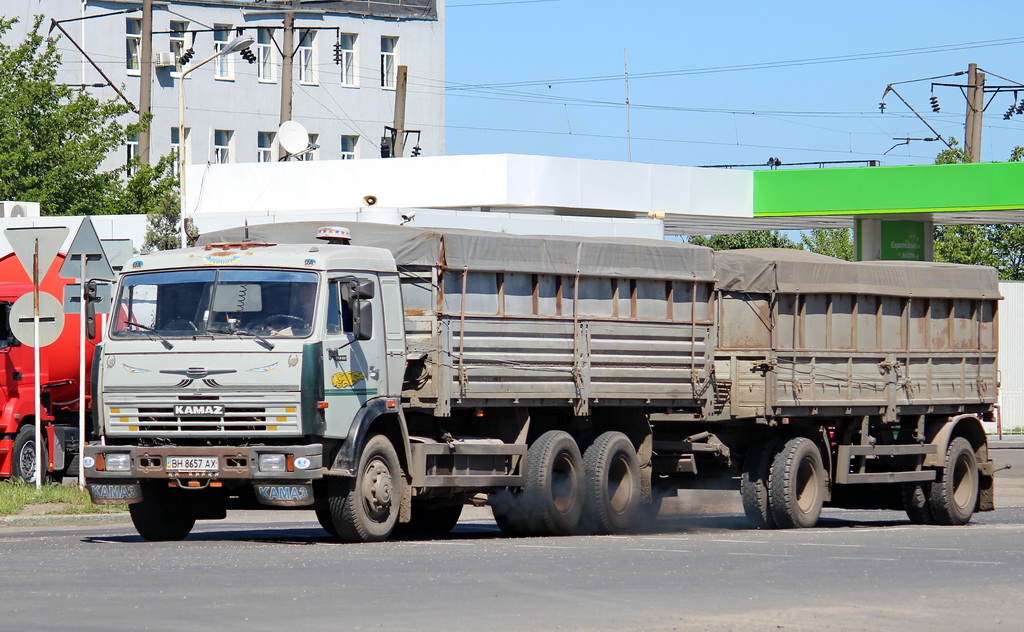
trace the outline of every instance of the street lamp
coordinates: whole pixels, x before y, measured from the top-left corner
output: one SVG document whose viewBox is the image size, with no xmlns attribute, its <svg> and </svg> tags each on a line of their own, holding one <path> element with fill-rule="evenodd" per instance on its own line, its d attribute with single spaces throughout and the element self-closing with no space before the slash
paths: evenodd
<svg viewBox="0 0 1024 632">
<path fill-rule="evenodd" d="M 187 247 L 186 190 L 185 131 L 184 117 L 185 113 L 184 100 L 184 89 L 185 79 L 188 74 L 207 63 L 221 56 L 245 49 L 253 44 L 254 38 L 247 35 L 240 35 L 228 43 L 225 47 L 199 62 L 182 71 L 179 79 L 178 104 L 179 123 L 178 128 L 178 148 L 180 211 L 181 230 L 180 235 L 180 247 Z"/>
</svg>

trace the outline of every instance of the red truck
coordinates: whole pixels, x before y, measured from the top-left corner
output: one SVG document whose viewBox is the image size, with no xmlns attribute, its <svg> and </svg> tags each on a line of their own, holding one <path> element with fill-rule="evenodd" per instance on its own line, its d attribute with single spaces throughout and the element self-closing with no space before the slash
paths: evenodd
<svg viewBox="0 0 1024 632">
<path fill-rule="evenodd" d="M 35 459 L 39 452 L 35 440 L 35 373 L 32 348 L 19 342 L 11 333 L 10 312 L 15 300 L 32 291 L 31 281 L 14 253 L 0 258 L 0 398 L 0 478 L 19 477 L 30 482 L 35 482 Z M 40 350 L 40 365 L 44 442 L 43 453 L 47 476 L 57 478 L 78 474 L 79 432 L 79 383 L 80 323 L 78 315 L 67 315 L 64 329 L 56 342 Z M 63 300 L 63 286 L 71 282 L 58 276 L 64 256 L 58 255 L 42 282 L 40 290 Z M 88 341 L 86 349 L 86 376 L 90 375 L 93 353 L 100 337 L 97 329 L 97 336 Z M 90 410 L 89 382 L 86 383 L 86 410 Z"/>
</svg>

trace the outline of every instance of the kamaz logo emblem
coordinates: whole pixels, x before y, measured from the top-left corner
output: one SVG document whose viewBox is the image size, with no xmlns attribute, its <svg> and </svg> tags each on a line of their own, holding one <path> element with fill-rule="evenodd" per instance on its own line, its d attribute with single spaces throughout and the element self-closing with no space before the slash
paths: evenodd
<svg viewBox="0 0 1024 632">
<path fill-rule="evenodd" d="M 219 416 L 224 414 L 226 407 L 222 404 L 189 404 L 185 405 L 174 405 L 174 414 L 178 416 Z"/>
</svg>

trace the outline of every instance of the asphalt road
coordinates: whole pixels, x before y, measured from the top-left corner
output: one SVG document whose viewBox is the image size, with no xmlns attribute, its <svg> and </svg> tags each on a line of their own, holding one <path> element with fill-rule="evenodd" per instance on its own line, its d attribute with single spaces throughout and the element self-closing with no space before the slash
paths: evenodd
<svg viewBox="0 0 1024 632">
<path fill-rule="evenodd" d="M 997 474 L 997 511 L 979 514 L 968 527 L 911 526 L 902 512 L 828 510 L 817 528 L 791 531 L 752 531 L 732 510 L 740 506 L 730 494 L 705 492 L 670 501 L 651 532 L 627 537 L 503 538 L 485 508 L 468 511 L 452 535 L 442 540 L 343 545 L 330 540 L 310 512 L 237 512 L 224 521 L 200 523 L 187 541 L 148 544 L 137 537 L 129 524 L 70 524 L 0 527 L 0 629 L 46 630 L 449 630 L 898 630 L 1017 630 L 1024 612 L 1024 446 L 995 449 L 995 461 L 1015 467 Z"/>
</svg>

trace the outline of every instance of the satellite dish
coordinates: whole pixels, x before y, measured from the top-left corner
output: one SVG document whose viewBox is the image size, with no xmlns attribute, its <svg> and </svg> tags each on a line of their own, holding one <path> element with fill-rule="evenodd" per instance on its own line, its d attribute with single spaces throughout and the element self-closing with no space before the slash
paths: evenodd
<svg viewBox="0 0 1024 632">
<path fill-rule="evenodd" d="M 287 154 L 292 155 L 305 151 L 309 145 L 309 136 L 305 128 L 298 121 L 289 120 L 281 124 L 277 134 L 278 139 L 280 146 L 284 149 Z"/>
</svg>

